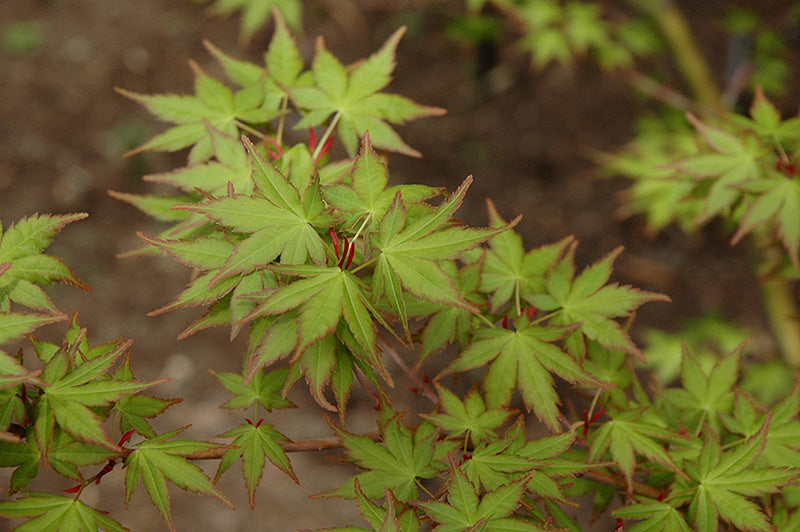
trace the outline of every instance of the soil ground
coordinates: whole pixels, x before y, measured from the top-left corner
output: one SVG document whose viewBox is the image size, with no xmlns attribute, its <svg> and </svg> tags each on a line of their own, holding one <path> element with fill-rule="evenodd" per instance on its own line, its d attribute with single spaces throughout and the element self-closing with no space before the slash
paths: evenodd
<svg viewBox="0 0 800 532">
<path fill-rule="evenodd" d="M 190 58 L 212 73 L 216 67 L 201 43 L 206 38 L 229 53 L 257 61 L 272 32 L 265 29 L 244 49 L 237 47 L 238 19 L 220 20 L 187 0 L 141 0 L 134 2 L 99 0 L 8 0 L 0 3 L 0 34 L 15 22 L 28 21 L 41 31 L 42 42 L 29 53 L 0 53 L 0 218 L 5 226 L 32 212 L 89 212 L 90 218 L 67 228 L 51 248 L 94 290 L 85 294 L 69 286 L 50 291 L 59 309 L 76 312 L 96 343 L 119 337 L 136 338 L 132 364 L 140 379 L 171 378 L 158 394 L 185 397 L 158 425 L 165 430 L 192 424 L 185 437 L 210 438 L 237 423 L 238 414 L 216 409 L 228 396 L 206 370 L 236 371 L 240 363 L 241 341 L 231 345 L 224 330 L 206 332 L 179 342 L 174 338 L 195 315 L 182 311 L 151 319 L 145 314 L 168 301 L 186 282 L 190 272 L 173 262 L 145 257 L 118 259 L 116 255 L 140 245 L 133 231 L 156 234 L 158 226 L 129 206 L 108 197 L 107 189 L 139 193 L 153 190 L 140 176 L 181 166 L 184 155 L 151 154 L 125 159 L 122 154 L 159 131 L 161 126 L 135 104 L 113 92 L 115 86 L 143 93 L 191 92 Z M 443 29 L 452 15 L 462 9 L 460 1 L 384 0 L 313 0 L 309 4 L 300 41 L 307 58 L 311 55 L 314 35 L 323 35 L 330 50 L 347 62 L 371 53 L 402 22 L 410 27 L 400 46 L 395 81 L 389 89 L 423 103 L 447 108 L 447 116 L 418 121 L 400 130 L 405 140 L 425 155 L 421 160 L 390 156 L 391 179 L 454 188 L 470 173 L 476 178 L 460 216 L 474 224 L 486 223 L 485 198 L 492 197 L 505 217 L 525 215 L 519 228 L 528 247 L 555 241 L 571 233 L 579 239 L 578 263 L 584 267 L 622 244 L 627 249 L 616 265 L 615 280 L 669 295 L 674 302 L 646 305 L 638 315 L 635 332 L 649 326 L 676 330 L 684 319 L 715 310 L 767 339 L 757 288 L 742 249 L 730 249 L 726 235 L 714 226 L 690 238 L 673 228 L 650 240 L 645 237 L 640 219 L 622 221 L 615 214 L 623 181 L 597 178 L 587 149 L 612 150 L 631 138 L 633 119 L 644 105 L 626 84 L 587 65 L 530 70 L 527 58 L 503 43 L 492 84 L 482 83 L 475 75 L 475 52 L 445 37 Z M 220 503 L 172 489 L 173 516 L 177 530 L 242 531 L 279 531 L 360 523 L 353 504 L 306 498 L 309 494 L 336 487 L 352 470 L 316 454 L 291 456 L 302 485 L 296 486 L 272 467 L 266 467 L 255 511 L 249 509 L 237 469 L 224 475 L 219 486 L 238 508 L 231 512 Z M 104 509 L 135 530 L 160 530 L 166 527 L 140 487 L 126 513 L 120 504 L 123 473 L 118 470 L 84 494 L 85 501 Z M 716 69 L 721 72 L 726 45 L 718 26 L 703 23 L 720 17 L 728 1 L 692 3 L 691 24 Z M 328 436 L 329 428 L 303 418 L 302 407 L 315 408 L 302 392 L 292 395 L 302 410 L 280 412 L 268 421 L 295 440 Z M 352 430 L 373 430 L 370 402 L 356 396 L 348 427 Z M 34 489 L 68 488 L 59 480 L 44 479 Z M 53 325 L 40 334 L 54 338 L 64 330 Z"/>
</svg>

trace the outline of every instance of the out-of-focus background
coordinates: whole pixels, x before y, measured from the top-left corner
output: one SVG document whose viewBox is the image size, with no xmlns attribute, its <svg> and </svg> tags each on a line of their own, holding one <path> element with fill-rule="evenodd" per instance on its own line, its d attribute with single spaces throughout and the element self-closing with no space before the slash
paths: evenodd
<svg viewBox="0 0 800 532">
<path fill-rule="evenodd" d="M 186 399 L 163 416 L 157 427 L 166 430 L 191 424 L 184 437 L 208 439 L 237 424 L 240 414 L 217 409 L 229 397 L 207 370 L 238 371 L 243 343 L 230 343 L 225 330 L 208 331 L 179 342 L 175 337 L 197 314 L 189 311 L 147 318 L 146 313 L 168 302 L 186 284 L 190 271 L 169 260 L 146 257 L 119 259 L 117 255 L 140 245 L 134 231 L 156 234 L 160 227 L 128 205 L 110 198 L 108 190 L 140 193 L 157 190 L 140 177 L 185 165 L 185 154 L 148 154 L 123 159 L 124 153 L 163 129 L 141 108 L 113 91 L 115 86 L 142 93 L 192 92 L 191 58 L 213 75 L 220 71 L 201 43 L 205 38 L 229 54 L 258 62 L 271 37 L 271 26 L 258 33 L 246 47 L 238 45 L 238 18 L 212 18 L 205 8 L 188 0 L 0 0 L 0 219 L 5 227 L 26 214 L 87 211 L 90 217 L 65 229 L 48 252 L 61 257 L 92 290 L 88 294 L 69 286 L 50 290 L 57 307 L 68 313 L 79 312 L 93 342 L 134 337 L 133 367 L 139 379 L 172 378 L 154 391 L 160 396 Z M 590 150 L 613 151 L 632 137 L 632 120 L 646 104 L 620 79 L 588 64 L 531 69 L 528 57 L 515 49 L 510 32 L 499 41 L 488 78 L 479 76 L 485 56 L 446 30 L 464 9 L 462 0 L 308 0 L 299 45 L 309 59 L 316 35 L 324 35 L 329 49 L 346 63 L 367 56 L 403 23 L 410 29 L 400 45 L 395 80 L 388 90 L 449 110 L 447 116 L 421 120 L 398 130 L 406 141 L 425 155 L 422 160 L 390 155 L 391 180 L 455 188 L 469 173 L 476 179 L 459 216 L 473 224 L 487 223 L 485 199 L 491 196 L 506 219 L 524 213 L 519 229 L 529 247 L 551 242 L 573 233 L 580 242 L 576 259 L 582 268 L 622 244 L 627 248 L 616 264 L 615 280 L 669 295 L 674 302 L 645 305 L 636 324 L 676 330 L 685 318 L 716 310 L 735 323 L 745 323 L 760 338 L 766 337 L 758 293 L 742 250 L 729 248 L 724 232 L 714 224 L 690 238 L 674 228 L 647 239 L 640 219 L 621 220 L 615 213 L 623 181 L 597 178 Z M 234 500 L 238 510 L 230 511 L 217 501 L 172 489 L 173 516 L 177 530 L 240 531 L 280 531 L 360 523 L 353 503 L 309 499 L 307 495 L 334 488 L 354 471 L 319 454 L 292 455 L 300 487 L 268 464 L 253 512 L 248 507 L 238 465 L 223 476 L 219 488 Z M 122 508 L 122 471 L 117 470 L 82 496 L 134 530 L 163 530 L 166 526 L 140 487 L 126 514 Z M 717 76 L 722 77 L 729 43 L 717 23 L 732 1 L 685 2 L 692 27 Z M 267 420 L 295 441 L 331 435 L 324 423 L 306 420 L 301 410 L 284 410 Z M 347 425 L 354 432 L 375 429 L 370 401 L 356 394 Z M 786 113 L 798 107 L 796 75 L 779 104 Z M 316 409 L 300 384 L 290 397 L 304 408 Z M 764 14 L 767 21 L 790 2 L 770 2 Z M 61 489 L 60 480 L 46 479 L 32 489 Z M 64 326 L 42 328 L 41 337 L 58 338 Z M 399 397 L 410 396 L 399 381 Z M 211 476 L 216 464 L 206 464 Z"/>
</svg>

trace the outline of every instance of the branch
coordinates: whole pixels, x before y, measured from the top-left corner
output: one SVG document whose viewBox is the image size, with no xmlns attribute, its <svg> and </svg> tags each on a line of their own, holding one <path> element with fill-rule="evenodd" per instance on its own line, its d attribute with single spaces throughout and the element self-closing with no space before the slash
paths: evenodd
<svg viewBox="0 0 800 532">
<path fill-rule="evenodd" d="M 623 491 L 627 491 L 628 487 L 627 481 L 624 476 L 607 471 L 597 470 L 588 470 L 582 474 L 583 477 L 593 481 L 617 488 Z M 631 485 L 633 494 L 640 495 L 653 499 L 658 499 L 663 496 L 663 490 L 638 481 L 632 480 Z"/>
<path fill-rule="evenodd" d="M 413 381 L 417 389 L 421 392 L 423 396 L 430 400 L 435 404 L 439 403 L 438 395 L 432 390 L 428 384 L 412 371 L 395 349 L 391 347 L 385 339 L 381 338 L 381 342 L 384 348 L 407 376 Z"/>
<path fill-rule="evenodd" d="M 709 106 L 720 106 L 722 97 L 713 79 L 707 62 L 700 51 L 693 36 L 690 28 L 683 14 L 673 1 L 649 0 L 642 3 L 645 10 L 654 18 L 672 49 L 679 69 L 700 103 Z"/>
</svg>

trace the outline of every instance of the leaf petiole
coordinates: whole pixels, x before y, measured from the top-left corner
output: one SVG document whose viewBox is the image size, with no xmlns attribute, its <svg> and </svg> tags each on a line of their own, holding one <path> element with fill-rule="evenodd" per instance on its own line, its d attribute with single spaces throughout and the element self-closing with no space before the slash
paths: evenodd
<svg viewBox="0 0 800 532">
<path fill-rule="evenodd" d="M 312 156 L 312 160 L 316 160 L 320 155 L 322 150 L 337 124 L 341 116 L 341 111 L 337 111 L 328 127 L 316 147 Z"/>
</svg>

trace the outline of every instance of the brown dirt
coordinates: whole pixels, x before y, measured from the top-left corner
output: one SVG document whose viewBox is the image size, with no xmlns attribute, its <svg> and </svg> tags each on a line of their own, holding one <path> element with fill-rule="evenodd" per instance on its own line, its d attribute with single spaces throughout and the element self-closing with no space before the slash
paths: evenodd
<svg viewBox="0 0 800 532">
<path fill-rule="evenodd" d="M 125 160 L 121 154 L 160 130 L 144 111 L 112 91 L 115 86 L 146 93 L 191 91 L 192 75 L 186 63 L 191 58 L 213 73 L 214 63 L 201 45 L 207 38 L 228 52 L 257 60 L 271 33 L 265 31 L 244 51 L 236 47 L 238 21 L 213 19 L 190 1 L 15 0 L 0 3 L 0 30 L 16 21 L 33 21 L 44 30 L 45 41 L 38 53 L 18 56 L 0 52 L 0 218 L 5 225 L 34 212 L 89 212 L 90 218 L 66 229 L 50 251 L 63 258 L 93 290 L 87 294 L 71 287 L 57 287 L 51 292 L 57 305 L 66 312 L 77 311 L 97 343 L 118 337 L 136 338 L 132 364 L 141 380 L 170 375 L 173 380 L 158 392 L 165 396 L 184 396 L 185 402 L 171 409 L 159 425 L 164 430 L 191 424 L 186 437 L 209 438 L 238 423 L 238 414 L 216 409 L 228 397 L 206 370 L 237 371 L 242 343 L 229 344 L 225 331 L 206 332 L 178 343 L 175 337 L 194 315 L 184 311 L 149 319 L 145 314 L 170 299 L 188 279 L 188 271 L 170 261 L 147 258 L 117 259 L 115 255 L 138 245 L 134 230 L 154 234 L 159 227 L 132 208 L 108 197 L 107 189 L 137 192 L 148 190 L 140 175 L 181 166 L 182 155 L 148 155 Z M 314 35 L 324 35 L 331 50 L 345 60 L 355 60 L 374 50 L 401 20 L 412 25 L 399 50 L 399 63 L 392 90 L 424 103 L 448 108 L 448 116 L 420 121 L 401 129 L 403 137 L 426 156 L 420 160 L 390 157 L 393 180 L 454 187 L 470 173 L 476 181 L 460 214 L 469 222 L 486 223 L 484 199 L 491 196 L 506 217 L 525 214 L 520 229 L 528 246 L 551 242 L 573 233 L 581 242 L 577 260 L 585 266 L 622 244 L 627 248 L 617 264 L 615 280 L 671 295 L 674 303 L 646 305 L 636 324 L 676 329 L 683 319 L 716 309 L 735 322 L 763 333 L 764 322 L 756 288 L 741 249 L 729 249 L 725 236 L 714 228 L 690 238 L 673 229 L 652 240 L 645 239 L 639 220 L 621 221 L 614 215 L 622 182 L 596 179 L 586 148 L 612 150 L 631 137 L 631 122 L 642 105 L 625 84 L 588 66 L 554 67 L 535 73 L 512 47 L 503 48 L 494 89 L 487 90 L 470 73 L 474 61 L 471 51 L 443 37 L 442 28 L 461 2 L 330 0 L 311 2 L 301 46 L 310 56 Z M 352 471 L 310 453 L 291 457 L 302 485 L 296 486 L 272 467 L 266 467 L 255 512 L 248 509 L 239 471 L 228 472 L 219 485 L 238 507 L 234 513 L 218 502 L 171 489 L 177 530 L 289 530 L 360 522 L 351 503 L 308 500 L 306 495 L 335 487 Z M 85 497 L 135 530 L 164 530 L 163 522 L 140 487 L 126 513 L 121 508 L 122 471 L 115 471 L 99 486 L 86 491 Z M 268 421 L 295 440 L 330 434 L 325 424 L 308 421 L 300 411 L 283 411 Z M 349 425 L 352 430 L 372 430 L 370 402 L 356 396 Z M 695 25 L 711 55 L 724 53 L 716 26 Z M 34 490 L 68 487 L 49 478 L 34 485 Z M 291 397 L 303 408 L 317 409 L 301 392 Z M 54 325 L 41 333 L 54 338 L 64 330 Z M 724 1 L 705 8 L 718 16 Z"/>
</svg>

